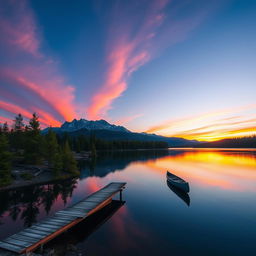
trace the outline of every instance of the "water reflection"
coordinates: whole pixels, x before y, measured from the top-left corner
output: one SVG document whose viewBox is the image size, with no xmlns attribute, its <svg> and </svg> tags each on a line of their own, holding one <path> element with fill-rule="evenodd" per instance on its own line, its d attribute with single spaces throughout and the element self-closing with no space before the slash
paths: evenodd
<svg viewBox="0 0 256 256">
<path fill-rule="evenodd" d="M 64 205 L 67 203 L 68 198 L 72 197 L 72 192 L 76 187 L 77 181 L 73 179 L 70 180 L 63 181 L 60 183 L 43 185 L 39 186 L 31 186 L 21 189 L 4 191 L 0 192 L 0 219 L 5 217 L 9 215 L 14 222 L 18 219 L 23 221 L 24 227 L 28 227 L 37 222 L 37 217 L 40 213 L 40 211 L 44 210 L 48 216 L 52 206 L 60 197 Z"/>
<path fill-rule="evenodd" d="M 256 181 L 256 174 L 255 170 L 256 166 L 256 151 L 242 151 L 242 152 L 235 150 L 233 151 L 229 149 L 226 151 L 220 150 L 222 151 L 214 150 L 212 151 L 208 149 L 203 151 L 197 150 L 191 150 L 187 151 L 183 150 L 171 150 L 169 155 L 156 160 L 157 161 L 148 161 L 146 164 L 150 169 L 159 172 L 169 169 L 173 169 L 177 175 L 185 178 L 190 183 L 196 184 L 200 186 L 205 186 L 218 187 L 225 190 L 242 191 L 256 191 L 255 183 Z"/>
<path fill-rule="evenodd" d="M 125 201 L 113 200 L 112 202 L 99 211 L 85 219 L 85 220 L 74 227 L 67 232 L 63 233 L 63 234 L 52 241 L 52 242 L 48 243 L 44 249 L 44 252 L 48 252 L 54 253 L 55 256 L 74 255 L 86 255 L 86 249 L 82 246 L 78 246 L 76 245 L 82 242 L 84 243 L 90 235 L 98 229 L 114 215 L 125 203 Z"/>
<path fill-rule="evenodd" d="M 190 204 L 190 198 L 189 194 L 179 189 L 174 186 L 167 180 L 166 183 L 167 181 L 167 186 L 181 199 L 189 206 Z"/>
<path fill-rule="evenodd" d="M 81 163 L 81 178 L 71 183 L 40 186 L 0 193 L 0 212 L 1 216 L 0 239 L 21 230 L 24 224 L 28 225 L 43 218 L 48 214 L 50 215 L 66 206 L 77 202 L 112 181 L 124 181 L 128 183 L 123 196 L 128 201 L 115 214 L 96 231 L 87 235 L 87 227 L 77 227 L 77 231 L 68 236 L 64 243 L 52 241 L 52 246 L 61 252 L 67 249 L 67 243 L 78 249 L 85 255 L 121 255 L 125 256 L 134 255 L 167 255 L 171 254 L 180 256 L 187 255 L 233 255 L 254 255 L 255 250 L 256 224 L 256 151 L 241 150 L 191 149 L 173 149 L 169 151 L 149 152 L 140 152 L 104 154 L 98 158 L 96 162 L 88 163 Z M 186 195 L 182 195 L 166 184 L 166 171 L 171 169 L 176 174 L 189 182 L 191 189 L 190 195 L 191 199 Z"/>
<path fill-rule="evenodd" d="M 86 161 L 80 161 L 80 167 L 83 171 L 81 177 L 82 178 L 90 177 L 91 176 L 104 177 L 110 173 L 123 170 L 132 163 L 137 162 L 141 162 L 141 163 L 160 158 L 161 157 L 168 156 L 169 152 L 168 150 L 139 150 L 135 151 L 125 151 L 101 152 L 98 158 L 90 162 Z"/>
</svg>

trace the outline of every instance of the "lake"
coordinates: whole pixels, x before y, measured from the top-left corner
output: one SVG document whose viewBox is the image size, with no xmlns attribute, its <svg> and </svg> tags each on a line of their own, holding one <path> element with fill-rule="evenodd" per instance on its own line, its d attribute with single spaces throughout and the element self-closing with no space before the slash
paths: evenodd
<svg viewBox="0 0 256 256">
<path fill-rule="evenodd" d="M 123 181 L 128 183 L 123 193 L 124 204 L 117 201 L 88 221 L 83 223 L 47 245 L 45 249 L 54 248 L 57 255 L 118 255 L 218 255 L 255 255 L 256 247 L 256 150 L 204 149 L 171 149 L 173 150 L 105 153 L 92 163 L 80 162 L 81 178 L 64 181 L 59 184 L 49 184 L 41 186 L 34 186 L 0 193 L 0 239 L 7 237 L 59 210 L 78 201 L 112 181 Z M 190 186 L 190 193 L 185 195 L 168 186 L 166 179 L 167 169 L 188 181 Z"/>
</svg>

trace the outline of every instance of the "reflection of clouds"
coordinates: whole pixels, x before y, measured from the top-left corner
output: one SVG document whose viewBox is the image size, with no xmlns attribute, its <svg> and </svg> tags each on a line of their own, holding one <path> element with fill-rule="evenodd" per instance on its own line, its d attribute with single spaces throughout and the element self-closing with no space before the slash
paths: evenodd
<svg viewBox="0 0 256 256">
<path fill-rule="evenodd" d="M 114 236 L 113 241 L 115 241 L 113 244 L 113 248 L 118 240 L 119 248 L 127 251 L 127 250 L 136 248 L 136 250 L 138 250 L 142 249 L 141 246 L 141 239 L 145 240 L 149 234 L 146 230 L 147 229 L 143 230 L 142 226 L 135 222 L 135 221 L 132 217 L 126 205 L 124 205 L 115 216 L 112 221 L 113 227 L 114 225 L 112 232 L 112 236 Z"/>
<path fill-rule="evenodd" d="M 100 180 L 95 178 L 89 178 L 86 184 L 87 187 L 87 191 L 91 193 L 95 192 L 100 189 L 102 188 Z"/>
<path fill-rule="evenodd" d="M 146 164 L 149 168 L 162 174 L 167 170 L 173 171 L 177 175 L 182 177 L 192 184 L 196 184 L 200 186 L 212 186 L 227 190 L 242 191 L 255 191 L 256 171 L 256 159 L 253 153 L 226 152 L 210 151 L 201 152 L 197 151 L 184 152 L 181 154 L 164 157 L 155 161 L 148 161 Z"/>
</svg>

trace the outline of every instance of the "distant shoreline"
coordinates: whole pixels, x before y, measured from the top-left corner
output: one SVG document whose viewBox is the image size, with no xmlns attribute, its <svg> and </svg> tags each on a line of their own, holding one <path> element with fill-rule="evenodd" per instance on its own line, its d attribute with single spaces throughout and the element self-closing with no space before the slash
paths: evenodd
<svg viewBox="0 0 256 256">
<path fill-rule="evenodd" d="M 167 149 L 174 150 L 178 150 L 182 149 L 191 150 L 225 150 L 242 151 L 256 151 L 256 148 L 246 148 L 230 147 L 201 147 L 203 148 L 197 147 L 177 147 L 171 148 L 171 147 Z"/>
<path fill-rule="evenodd" d="M 15 181 L 11 184 L 7 186 L 0 187 L 0 192 L 3 191 L 23 188 L 26 187 L 38 185 L 50 184 L 78 177 L 77 175 L 70 175 L 66 173 L 62 175 L 64 176 L 62 177 L 52 177 L 50 173 L 46 172 L 39 177 L 35 177 L 30 180 L 25 180 Z M 178 150 L 199 151 L 239 151 L 250 152 L 255 151 L 256 154 L 256 148 L 205 148 L 183 147 L 169 147 L 169 148 L 162 149 L 164 148 L 146 149 L 134 149 L 112 150 L 99 150 L 96 152 L 101 153 L 122 152 L 130 152 L 151 151 L 159 151 Z M 91 160 L 91 158 L 90 157 L 80 158 L 76 156 L 77 160 Z M 86 152 L 86 156 L 90 155 L 90 151 Z"/>
</svg>

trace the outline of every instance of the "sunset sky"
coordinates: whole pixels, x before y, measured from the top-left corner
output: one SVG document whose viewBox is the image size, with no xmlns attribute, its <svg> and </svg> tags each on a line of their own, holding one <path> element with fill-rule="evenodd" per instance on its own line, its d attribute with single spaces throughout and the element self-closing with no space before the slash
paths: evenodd
<svg viewBox="0 0 256 256">
<path fill-rule="evenodd" d="M 123 125 L 133 131 L 154 133 L 162 135 L 210 141 L 229 137 L 250 135 L 256 132 L 256 1 L 250 0 L 122 0 L 75 0 L 32 0 L 28 1 L 18 0 L 2 0 L 0 4 L 0 123 L 7 122 L 11 123 L 15 114 L 20 113 L 26 118 L 30 118 L 33 112 L 37 112 L 43 125 L 59 126 L 63 121 L 83 118 L 92 120 L 104 119 L 112 123 Z"/>
</svg>

